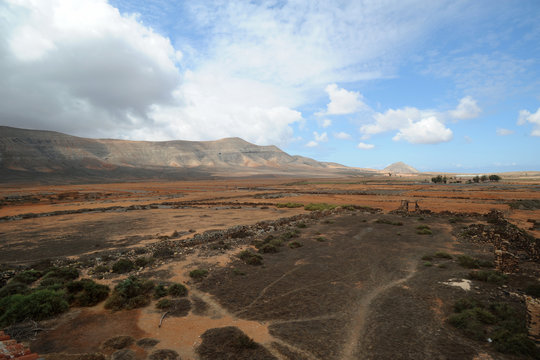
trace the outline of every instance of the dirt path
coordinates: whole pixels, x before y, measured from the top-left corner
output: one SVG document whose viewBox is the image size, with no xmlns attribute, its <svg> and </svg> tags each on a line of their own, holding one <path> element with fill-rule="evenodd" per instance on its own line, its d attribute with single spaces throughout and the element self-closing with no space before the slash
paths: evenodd
<svg viewBox="0 0 540 360">
<path fill-rule="evenodd" d="M 370 311 L 370 306 L 376 298 L 386 291 L 409 280 L 414 274 L 416 270 L 410 270 L 409 274 L 404 278 L 398 279 L 377 287 L 365 296 L 359 301 L 357 309 L 352 319 L 352 324 L 351 329 L 340 358 L 344 360 L 352 360 L 362 358 L 362 341 L 366 323 L 367 316 Z M 355 352 L 359 349 L 360 353 Z"/>
</svg>

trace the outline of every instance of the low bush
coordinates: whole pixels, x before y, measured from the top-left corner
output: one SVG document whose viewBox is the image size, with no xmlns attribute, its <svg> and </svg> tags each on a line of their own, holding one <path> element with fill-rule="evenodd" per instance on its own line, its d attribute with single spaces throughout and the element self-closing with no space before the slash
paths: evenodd
<svg viewBox="0 0 540 360">
<path fill-rule="evenodd" d="M 297 203 L 287 202 L 289 203 L 278 203 L 277 202 L 276 207 L 281 208 L 298 208 L 304 206 L 303 204 Z"/>
<path fill-rule="evenodd" d="M 479 260 L 466 255 L 459 255 L 457 258 L 459 265 L 464 266 L 462 267 L 476 269 L 480 267 L 480 263 Z"/>
<path fill-rule="evenodd" d="M 440 251 L 435 253 L 435 257 L 445 259 L 451 259 L 453 258 L 452 255 L 449 254 L 445 252 Z"/>
<path fill-rule="evenodd" d="M 66 287 L 68 293 L 67 298 L 72 305 L 84 307 L 94 306 L 107 298 L 110 290 L 108 286 L 96 283 L 90 279 L 80 279 L 82 280 L 69 282 Z"/>
<path fill-rule="evenodd" d="M 433 260 L 433 256 L 431 255 L 426 255 L 422 256 L 421 260 L 427 261 L 431 261 Z"/>
<path fill-rule="evenodd" d="M 118 273 L 120 274 L 129 272 L 133 270 L 135 266 L 133 262 L 131 260 L 127 259 L 121 259 L 119 260 L 113 264 L 112 269 L 114 273 Z"/>
<path fill-rule="evenodd" d="M 483 270 L 479 271 L 473 271 L 469 273 L 469 277 L 474 280 L 476 280 L 493 283 L 498 284 L 503 284 L 507 279 L 507 275 L 501 273 L 496 271 L 488 270 Z"/>
<path fill-rule="evenodd" d="M 69 306 L 62 293 L 49 290 L 37 290 L 27 295 L 17 294 L 6 297 L 0 300 L 0 326 L 5 326 L 26 320 L 33 320 L 38 321 L 46 319 L 62 313 L 68 310 Z"/>
<path fill-rule="evenodd" d="M 92 272 L 95 274 L 101 274 L 109 272 L 110 268 L 107 266 L 102 264 L 100 265 L 95 266 Z"/>
<path fill-rule="evenodd" d="M 264 244 L 259 248 L 259 252 L 262 253 L 275 253 L 279 252 L 279 248 L 276 246 L 269 243 L 265 244 Z"/>
<path fill-rule="evenodd" d="M 76 268 L 70 267 L 55 267 L 48 269 L 45 274 L 42 278 L 42 282 L 49 279 L 56 279 L 52 282 L 57 283 L 65 283 L 69 281 L 77 279 L 79 276 L 79 272 Z"/>
<path fill-rule="evenodd" d="M 201 279 L 207 276 L 208 274 L 208 270 L 204 269 L 194 269 L 196 270 L 192 270 L 189 274 L 190 277 L 194 279 Z"/>
<path fill-rule="evenodd" d="M 392 225 L 397 226 L 402 226 L 403 224 L 403 222 L 395 222 L 388 219 L 378 219 L 375 221 L 376 223 Z"/>
<path fill-rule="evenodd" d="M 307 228 L 307 226 L 304 222 L 300 222 L 296 224 L 296 227 L 299 228 Z"/>
<path fill-rule="evenodd" d="M 246 249 L 238 254 L 238 257 L 244 262 L 249 265 L 262 265 L 262 261 L 263 259 L 261 255 L 257 254 L 254 253 Z"/>
<path fill-rule="evenodd" d="M 429 261 L 425 261 L 423 264 L 424 266 L 429 267 L 433 266 L 433 263 Z"/>
<path fill-rule="evenodd" d="M 155 299 L 158 299 L 166 296 L 168 293 L 167 289 L 166 289 L 164 284 L 159 284 L 155 286 L 154 291 L 154 295 L 153 295 Z"/>
<path fill-rule="evenodd" d="M 416 228 L 417 230 L 417 234 L 424 235 L 432 235 L 432 232 L 429 226 L 425 225 L 421 225 Z"/>
<path fill-rule="evenodd" d="M 305 205 L 304 208 L 307 211 L 316 211 L 331 210 L 336 208 L 338 206 L 334 205 L 325 203 L 312 203 Z"/>
<path fill-rule="evenodd" d="M 173 305 L 174 303 L 172 300 L 168 299 L 160 299 L 156 304 L 156 308 L 162 310 L 166 310 L 170 309 Z"/>
<path fill-rule="evenodd" d="M 116 285 L 113 292 L 105 304 L 105 308 L 114 310 L 127 309 L 131 309 L 145 306 L 149 304 L 153 289 L 154 289 L 154 283 L 149 280 L 142 280 L 134 276 L 131 276 Z"/>
<path fill-rule="evenodd" d="M 326 240 L 327 239 L 321 236 L 320 236 L 315 239 L 319 242 L 325 242 Z"/>
<path fill-rule="evenodd" d="M 303 244 L 297 241 L 293 241 L 288 244 L 289 248 L 293 249 L 298 248 L 303 246 Z"/>
<path fill-rule="evenodd" d="M 37 280 L 42 277 L 43 274 L 39 271 L 37 271 L 32 269 L 30 270 L 26 270 L 15 275 L 11 280 L 11 282 L 17 282 L 29 285 L 33 283 Z"/>
<path fill-rule="evenodd" d="M 158 248 L 153 251 L 153 257 L 158 258 L 170 258 L 174 256 L 174 251 L 168 247 L 163 246 Z"/>
<path fill-rule="evenodd" d="M 186 296 L 188 292 L 187 288 L 183 285 L 178 283 L 173 283 L 175 284 L 171 284 L 168 288 L 168 294 L 174 297 L 181 297 Z"/>
<path fill-rule="evenodd" d="M 30 291 L 29 287 L 25 284 L 17 282 L 11 281 L 10 282 L 1 288 L 0 289 L 0 299 L 6 297 L 17 294 L 20 294 L 24 295 L 29 293 Z"/>
<path fill-rule="evenodd" d="M 151 257 L 140 256 L 135 259 L 134 263 L 137 268 L 144 267 L 152 263 L 154 259 Z"/>
<path fill-rule="evenodd" d="M 280 239 L 284 240 L 288 240 L 292 238 L 298 237 L 300 234 L 300 233 L 297 229 L 289 231 L 283 233 L 280 235 Z"/>
</svg>

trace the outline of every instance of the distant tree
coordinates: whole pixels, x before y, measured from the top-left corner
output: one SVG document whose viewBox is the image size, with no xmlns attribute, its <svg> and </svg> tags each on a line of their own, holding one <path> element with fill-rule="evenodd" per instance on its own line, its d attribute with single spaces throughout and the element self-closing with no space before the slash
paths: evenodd
<svg viewBox="0 0 540 360">
<path fill-rule="evenodd" d="M 499 182 L 497 181 L 501 180 L 501 177 L 497 175 L 493 174 L 494 175 L 490 175 L 489 178 L 490 181 L 494 181 Z"/>
<path fill-rule="evenodd" d="M 476 176 L 472 179 L 474 183 L 478 183 L 480 182 L 480 178 L 478 175 Z"/>
<path fill-rule="evenodd" d="M 437 176 L 432 178 L 431 181 L 434 183 L 442 183 L 443 181 L 443 177 L 440 175 Z"/>
<path fill-rule="evenodd" d="M 483 183 L 484 182 L 488 180 L 488 176 L 486 175 L 482 175 L 480 179 Z"/>
</svg>

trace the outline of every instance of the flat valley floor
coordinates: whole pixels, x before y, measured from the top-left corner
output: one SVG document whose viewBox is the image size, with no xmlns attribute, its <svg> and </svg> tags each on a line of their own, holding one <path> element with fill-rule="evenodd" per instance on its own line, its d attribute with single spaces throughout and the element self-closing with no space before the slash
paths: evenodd
<svg viewBox="0 0 540 360">
<path fill-rule="evenodd" d="M 484 302 L 499 301 L 507 303 L 524 313 L 523 287 L 540 276 L 538 262 L 525 260 L 520 263 L 520 273 L 511 274 L 504 285 L 470 279 L 470 270 L 456 261 L 461 254 L 493 263 L 493 245 L 463 239 L 462 230 L 473 224 L 489 225 L 484 215 L 493 209 L 499 211 L 510 223 L 540 238 L 540 183 L 531 179 L 472 184 L 429 184 L 422 178 L 378 178 L 314 179 L 257 179 L 46 186 L 0 186 L 0 262 L 5 271 L 52 260 L 78 266 L 83 276 L 112 287 L 132 274 L 159 283 L 183 283 L 189 294 L 178 303 L 178 308 L 167 314 L 155 307 L 157 300 L 142 309 L 107 311 L 102 303 L 90 308 L 73 308 L 57 318 L 43 322 L 42 329 L 23 341 L 45 358 L 88 359 L 100 358 L 169 359 L 175 356 L 157 350 L 173 350 L 182 359 L 518 359 L 524 356 L 498 352 L 489 341 L 475 340 L 447 322 L 457 301 L 470 296 Z M 109 266 L 120 258 L 133 258 L 153 255 L 153 262 L 123 274 L 94 272 L 97 265 Z M 132 337 L 122 349 L 104 346 L 107 340 L 122 335 Z M 260 265 L 251 265 L 237 255 L 246 250 L 260 257 Z M 394 212 L 404 199 L 413 204 L 409 212 Z M 325 211 L 310 211 L 308 204 L 330 204 Z M 190 277 L 191 270 L 206 269 L 208 274 L 201 278 Z M 172 250 L 161 258 L 156 251 L 164 247 Z M 276 239 L 274 249 L 262 246 Z M 242 333 L 255 342 L 242 342 Z M 157 339 L 152 346 L 145 339 Z M 421 211 L 413 211 L 417 201 Z"/>
</svg>

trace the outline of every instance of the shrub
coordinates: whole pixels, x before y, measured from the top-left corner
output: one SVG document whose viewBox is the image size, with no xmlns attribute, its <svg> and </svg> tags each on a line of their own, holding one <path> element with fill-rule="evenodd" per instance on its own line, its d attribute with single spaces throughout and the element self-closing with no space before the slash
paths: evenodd
<svg viewBox="0 0 540 360">
<path fill-rule="evenodd" d="M 417 230 L 417 234 L 424 235 L 432 235 L 432 231 L 429 229 L 423 229 L 421 230 Z"/>
<path fill-rule="evenodd" d="M 338 206 L 334 205 L 325 203 L 311 203 L 304 206 L 304 209 L 308 211 L 316 211 L 331 210 L 336 208 Z"/>
<path fill-rule="evenodd" d="M 493 174 L 494 175 L 489 175 L 489 177 L 488 177 L 490 181 L 494 181 L 499 182 L 497 181 L 501 180 L 501 177 L 497 175 Z"/>
<path fill-rule="evenodd" d="M 429 261 L 425 261 L 423 264 L 424 266 L 429 267 L 433 266 L 433 263 Z"/>
<path fill-rule="evenodd" d="M 278 203 L 277 202 L 276 207 L 281 208 L 296 208 L 304 206 L 303 204 L 297 203 L 287 202 L 289 203 Z"/>
<path fill-rule="evenodd" d="M 422 256 L 421 260 L 430 261 L 434 260 L 433 259 L 433 256 L 431 255 L 426 255 Z"/>
<path fill-rule="evenodd" d="M 189 274 L 190 277 L 194 279 L 201 279 L 207 276 L 208 274 L 208 270 L 204 269 L 194 269 L 196 270 L 192 270 Z"/>
<path fill-rule="evenodd" d="M 319 242 L 325 242 L 326 240 L 327 239 L 321 236 L 320 236 L 315 239 Z"/>
<path fill-rule="evenodd" d="M 482 270 L 480 271 L 473 271 L 469 273 L 469 277 L 472 279 L 487 282 L 498 284 L 503 284 L 507 279 L 507 275 L 501 273 L 496 271 L 488 271 Z"/>
<path fill-rule="evenodd" d="M 300 233 L 299 231 L 295 229 L 295 230 L 288 231 L 281 234 L 280 237 L 280 238 L 284 240 L 288 240 L 292 238 L 298 237 Z"/>
<path fill-rule="evenodd" d="M 22 294 L 22 295 L 26 294 L 30 292 L 30 290 L 26 284 L 10 281 L 9 283 L 1 288 L 0 289 L 0 298 L 2 298 L 17 294 Z"/>
<path fill-rule="evenodd" d="M 402 226 L 403 224 L 403 222 L 395 222 L 388 219 L 378 219 L 375 221 L 376 223 L 392 225 L 397 226 Z"/>
<path fill-rule="evenodd" d="M 57 282 L 65 283 L 66 282 L 77 279 L 79 276 L 79 271 L 72 267 L 54 267 L 49 269 L 43 277 L 42 281 L 49 279 L 54 279 L 58 280 Z"/>
<path fill-rule="evenodd" d="M 121 259 L 119 260 L 113 264 L 112 269 L 114 273 L 126 273 L 134 269 L 134 264 L 131 260 L 127 259 Z"/>
<path fill-rule="evenodd" d="M 293 249 L 298 248 L 303 246 L 303 244 L 297 241 L 293 241 L 288 244 L 289 248 Z"/>
<path fill-rule="evenodd" d="M 174 256 L 174 251 L 168 247 L 163 247 L 165 246 L 157 248 L 153 252 L 153 257 L 158 258 L 169 258 Z"/>
<path fill-rule="evenodd" d="M 17 282 L 29 285 L 30 284 L 31 284 L 40 278 L 43 274 L 41 272 L 31 269 L 33 270 L 27 270 L 17 274 L 11 280 L 11 282 Z"/>
<path fill-rule="evenodd" d="M 167 295 L 168 293 L 167 289 L 166 289 L 164 284 L 159 284 L 155 286 L 154 291 L 154 298 L 157 299 L 161 298 Z"/>
<path fill-rule="evenodd" d="M 65 285 L 68 292 L 68 299 L 70 303 L 77 306 L 86 307 L 93 306 L 106 299 L 108 296 L 110 290 L 108 286 L 96 283 L 90 279 L 82 279 L 79 281 L 73 281 Z"/>
<path fill-rule="evenodd" d="M 188 292 L 187 288 L 183 285 L 178 283 L 173 283 L 175 284 L 170 285 L 168 289 L 168 294 L 175 297 L 179 297 L 186 296 Z"/>
<path fill-rule="evenodd" d="M 436 252 L 435 255 L 435 257 L 439 258 L 448 259 L 452 259 L 452 256 L 449 254 L 445 252 Z"/>
<path fill-rule="evenodd" d="M 307 228 L 307 226 L 304 222 L 300 222 L 296 224 L 296 227 L 299 228 Z"/>
<path fill-rule="evenodd" d="M 160 299 L 156 304 L 156 308 L 162 310 L 166 310 L 170 309 L 173 305 L 174 304 L 172 300 L 168 299 Z"/>
<path fill-rule="evenodd" d="M 468 309 L 472 309 L 478 307 L 483 307 L 482 303 L 472 298 L 462 298 L 455 302 L 454 307 L 453 307 L 455 312 L 458 313 Z"/>
<path fill-rule="evenodd" d="M 0 317 L 0 326 L 4 326 L 9 325 L 29 319 L 37 321 L 46 319 L 62 313 L 68 310 L 69 306 L 64 298 L 62 293 L 48 290 L 38 290 L 28 295 L 15 294 L 0 300 L 0 313 L 3 313 Z"/>
<path fill-rule="evenodd" d="M 457 257 L 459 265 L 464 266 L 462 267 L 476 269 L 480 267 L 480 264 L 478 260 L 466 255 L 460 255 Z"/>
<path fill-rule="evenodd" d="M 245 275 L 245 272 L 242 271 L 236 268 L 233 269 L 233 274 L 238 276 L 242 276 Z"/>
<path fill-rule="evenodd" d="M 96 265 L 98 266 L 94 267 L 93 272 L 95 274 L 101 274 L 109 272 L 110 268 L 108 266 L 104 265 Z"/>
<path fill-rule="evenodd" d="M 147 265 L 152 263 L 154 258 L 150 257 L 140 256 L 142 257 L 137 257 L 134 262 L 135 266 L 139 268 Z"/>
<path fill-rule="evenodd" d="M 262 265 L 262 261 L 263 259 L 261 255 L 253 253 L 250 251 L 246 249 L 238 254 L 238 257 L 247 264 L 250 265 Z"/>
<path fill-rule="evenodd" d="M 149 304 L 152 291 L 154 288 L 154 282 L 147 280 L 141 280 L 134 276 L 131 276 L 116 285 L 112 294 L 105 304 L 105 308 L 114 310 L 127 309 L 131 309 L 145 306 Z"/>
<path fill-rule="evenodd" d="M 267 243 L 268 244 L 264 244 L 259 248 L 259 252 L 264 253 L 277 253 L 279 250 L 277 246 Z"/>
</svg>

